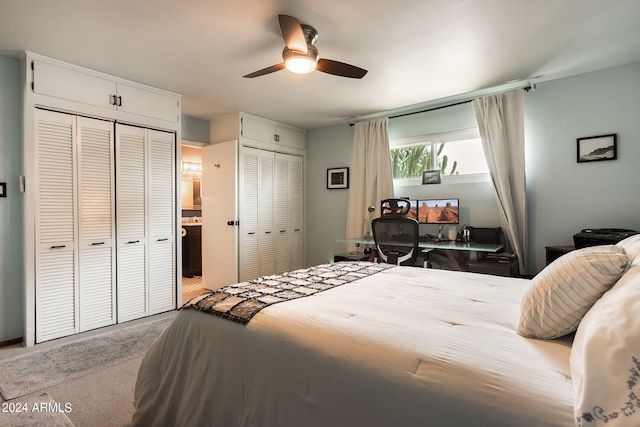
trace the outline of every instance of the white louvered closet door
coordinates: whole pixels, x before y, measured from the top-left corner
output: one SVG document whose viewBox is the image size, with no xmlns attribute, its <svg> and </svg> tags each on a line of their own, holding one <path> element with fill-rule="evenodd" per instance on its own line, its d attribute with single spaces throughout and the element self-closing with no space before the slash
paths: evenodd
<svg viewBox="0 0 640 427">
<path fill-rule="evenodd" d="M 79 326 L 80 332 L 108 325 L 114 324 L 116 320 L 115 293 L 114 200 L 114 181 L 113 122 L 77 117 L 78 177 L 79 269 Z"/>
<path fill-rule="evenodd" d="M 259 276 L 271 275 L 275 273 L 274 201 L 275 152 L 259 150 L 259 195 L 258 193 L 259 231 L 258 251 L 259 259 Z"/>
<path fill-rule="evenodd" d="M 303 268 L 303 251 L 304 247 L 303 242 L 304 199 L 303 164 L 303 158 L 300 156 L 289 155 L 289 216 L 290 270 Z"/>
<path fill-rule="evenodd" d="M 41 110 L 36 110 L 35 119 L 37 180 L 36 185 L 36 210 L 35 215 L 36 237 L 36 343 L 76 333 L 78 332 L 77 313 L 77 267 L 75 262 L 77 226 L 75 214 L 76 202 L 74 125 L 75 116 Z"/>
<path fill-rule="evenodd" d="M 117 236 L 117 315 L 119 323 L 145 316 L 148 312 L 147 277 L 147 193 L 146 189 L 147 161 L 146 129 L 120 124 L 116 124 L 116 202 Z"/>
<path fill-rule="evenodd" d="M 258 221 L 259 165 L 259 154 L 260 150 L 246 147 L 242 147 L 241 156 L 241 170 L 239 182 L 241 204 L 240 205 L 240 216 L 239 231 L 240 235 L 239 254 L 239 277 L 240 281 L 246 281 L 254 279 L 259 276 L 258 246 L 258 236 L 259 226 Z"/>
<path fill-rule="evenodd" d="M 175 295 L 176 290 L 175 239 L 175 137 L 173 133 L 152 130 L 148 130 L 149 174 L 148 178 L 149 198 L 149 302 L 150 314 L 155 314 L 174 309 L 176 304 Z"/>
<path fill-rule="evenodd" d="M 274 219 L 275 241 L 275 269 L 276 273 L 280 273 L 291 270 L 290 265 L 290 256 L 291 256 L 289 239 L 290 229 L 289 223 L 290 197 L 290 164 L 288 155 L 277 153 L 276 158 L 275 181 L 275 204 L 274 208 L 275 214 Z"/>
</svg>

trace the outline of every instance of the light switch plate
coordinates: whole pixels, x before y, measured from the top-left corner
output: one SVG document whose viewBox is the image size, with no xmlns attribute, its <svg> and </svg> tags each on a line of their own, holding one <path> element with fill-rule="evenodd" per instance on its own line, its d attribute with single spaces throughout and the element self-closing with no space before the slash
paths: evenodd
<svg viewBox="0 0 640 427">
<path fill-rule="evenodd" d="M 0 197 L 6 197 L 6 183 L 0 183 Z"/>
</svg>

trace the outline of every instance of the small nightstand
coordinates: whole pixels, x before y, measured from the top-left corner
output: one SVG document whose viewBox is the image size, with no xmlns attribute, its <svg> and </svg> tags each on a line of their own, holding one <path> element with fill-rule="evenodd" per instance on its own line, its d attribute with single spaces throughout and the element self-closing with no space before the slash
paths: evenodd
<svg viewBox="0 0 640 427">
<path fill-rule="evenodd" d="M 555 260 L 565 254 L 575 250 L 575 246 L 545 246 L 546 254 L 546 265 L 551 264 Z"/>
</svg>

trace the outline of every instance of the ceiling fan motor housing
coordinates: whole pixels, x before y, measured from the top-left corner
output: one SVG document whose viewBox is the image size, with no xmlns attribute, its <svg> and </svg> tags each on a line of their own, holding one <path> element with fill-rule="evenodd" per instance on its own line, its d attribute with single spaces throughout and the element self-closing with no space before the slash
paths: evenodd
<svg viewBox="0 0 640 427">
<path fill-rule="evenodd" d="M 312 59 L 316 64 L 319 58 L 318 50 L 313 45 L 309 45 L 307 54 L 294 50 L 290 49 L 286 46 L 283 50 L 282 56 L 285 62 L 290 58 L 295 57 L 306 57 Z"/>
<path fill-rule="evenodd" d="M 313 27 L 309 25 L 303 24 L 299 25 L 301 26 L 304 36 L 308 45 L 315 45 L 319 37 L 319 34 L 317 30 Z"/>
</svg>

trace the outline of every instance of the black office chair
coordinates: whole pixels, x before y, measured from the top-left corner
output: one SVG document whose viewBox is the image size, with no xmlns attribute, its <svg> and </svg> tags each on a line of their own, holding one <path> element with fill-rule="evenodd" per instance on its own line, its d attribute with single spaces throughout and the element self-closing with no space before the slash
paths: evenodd
<svg viewBox="0 0 640 427">
<path fill-rule="evenodd" d="M 389 215 L 394 216 L 405 216 L 409 213 L 410 209 L 410 204 L 409 200 L 405 199 L 389 198 L 391 199 L 385 199 L 381 201 L 381 216 L 385 216 Z"/>
<path fill-rule="evenodd" d="M 381 216 L 372 221 L 372 231 L 379 259 L 383 262 L 393 264 L 414 266 L 420 253 L 418 245 L 419 241 L 419 224 L 415 219 L 395 214 Z"/>
</svg>

